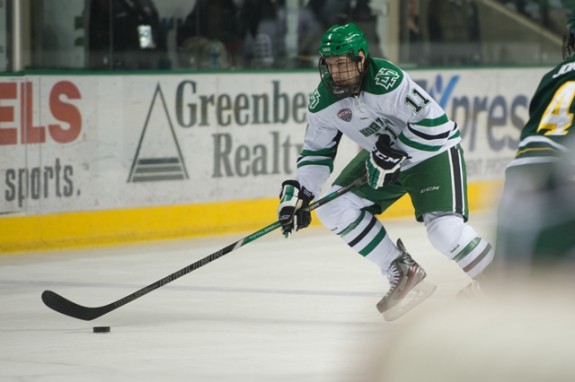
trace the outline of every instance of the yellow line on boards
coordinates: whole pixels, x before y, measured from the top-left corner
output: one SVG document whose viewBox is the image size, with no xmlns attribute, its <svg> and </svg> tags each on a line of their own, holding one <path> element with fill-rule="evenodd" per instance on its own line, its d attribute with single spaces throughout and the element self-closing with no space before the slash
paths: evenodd
<svg viewBox="0 0 575 382">
<path fill-rule="evenodd" d="M 195 205 L 176 205 L 141 208 L 78 212 L 32 216 L 5 216 L 0 218 L 0 253 L 102 246 L 125 243 L 237 233 L 250 233 L 265 227 L 276 220 L 277 198 L 246 200 Z M 471 211 L 493 209 L 498 199 L 502 181 L 471 183 L 468 191 Z M 408 197 L 404 197 L 383 214 L 384 219 L 413 216 L 413 210 Z M 316 217 L 311 224 L 320 225 Z"/>
</svg>

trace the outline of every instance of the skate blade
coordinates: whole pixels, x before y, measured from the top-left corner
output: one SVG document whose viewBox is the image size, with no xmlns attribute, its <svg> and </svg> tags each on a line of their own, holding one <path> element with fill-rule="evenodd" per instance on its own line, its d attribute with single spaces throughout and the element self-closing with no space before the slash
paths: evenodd
<svg viewBox="0 0 575 382">
<path fill-rule="evenodd" d="M 427 281 L 422 281 L 411 290 L 406 297 L 401 300 L 398 304 L 383 312 L 383 316 L 386 321 L 393 321 L 403 316 L 429 297 L 436 290 L 437 286 Z"/>
</svg>

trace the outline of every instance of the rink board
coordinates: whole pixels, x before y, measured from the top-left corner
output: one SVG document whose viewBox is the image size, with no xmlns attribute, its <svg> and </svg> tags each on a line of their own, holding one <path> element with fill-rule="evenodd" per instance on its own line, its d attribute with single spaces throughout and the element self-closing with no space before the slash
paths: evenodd
<svg viewBox="0 0 575 382">
<path fill-rule="evenodd" d="M 112 75 L 89 73 L 62 75 L 25 75 L 0 79 L 0 252 L 196 236 L 256 230 L 274 221 L 280 182 L 294 176 L 296 159 L 301 149 L 306 126 L 307 100 L 317 78 L 315 71 L 279 73 L 156 73 L 149 74 L 119 73 Z M 505 166 L 514 155 L 520 128 L 527 121 L 529 98 L 545 69 L 499 69 L 418 70 L 411 73 L 413 78 L 436 99 L 461 129 L 470 186 L 470 204 L 472 208 L 494 207 L 492 201 L 502 180 Z M 340 144 L 334 170 L 335 175 L 357 152 L 357 145 L 344 138 Z M 406 199 L 386 213 L 388 217 L 409 216 L 412 212 Z M 482 201 L 487 195 L 489 203 Z"/>
</svg>

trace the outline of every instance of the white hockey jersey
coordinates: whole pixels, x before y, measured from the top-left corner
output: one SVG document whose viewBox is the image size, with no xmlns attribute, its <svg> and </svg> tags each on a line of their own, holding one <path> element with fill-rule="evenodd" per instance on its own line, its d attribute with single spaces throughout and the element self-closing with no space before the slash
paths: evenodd
<svg viewBox="0 0 575 382">
<path fill-rule="evenodd" d="M 307 116 L 308 124 L 305 136 L 303 149 L 298 159 L 296 177 L 301 184 L 317 196 L 333 169 L 333 161 L 337 152 L 337 147 L 342 134 L 347 136 L 365 150 L 371 151 L 380 135 L 388 135 L 393 147 L 407 153 L 408 159 L 402 163 L 401 170 L 407 169 L 456 145 L 461 141 L 460 131 L 455 123 L 449 119 L 438 103 L 423 89 L 414 82 L 403 70 L 385 59 L 371 59 L 359 95 L 341 99 L 334 97 L 321 82 L 310 98 Z"/>
</svg>

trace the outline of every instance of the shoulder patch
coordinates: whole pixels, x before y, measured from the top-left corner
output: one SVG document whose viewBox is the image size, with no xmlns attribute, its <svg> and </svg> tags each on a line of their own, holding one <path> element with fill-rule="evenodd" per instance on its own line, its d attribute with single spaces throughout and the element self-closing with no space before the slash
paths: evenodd
<svg viewBox="0 0 575 382">
<path fill-rule="evenodd" d="M 320 101 L 321 97 L 320 93 L 318 89 L 317 89 L 310 95 L 309 100 L 309 109 L 313 109 L 312 110 L 316 108 Z"/>
<path fill-rule="evenodd" d="M 375 82 L 376 86 L 383 87 L 387 91 L 394 88 L 397 82 L 401 78 L 400 74 L 396 71 L 388 68 L 381 68 L 377 73 L 375 77 Z"/>
<path fill-rule="evenodd" d="M 391 92 L 400 86 L 405 76 L 404 72 L 398 67 L 389 61 L 382 59 L 372 59 L 369 67 L 369 71 L 364 86 L 364 90 L 374 94 L 383 94 Z"/>
<path fill-rule="evenodd" d="M 308 111 L 314 113 L 318 112 L 324 109 L 330 105 L 338 101 L 336 97 L 331 94 L 323 84 L 321 84 L 310 94 L 308 102 Z"/>
</svg>

